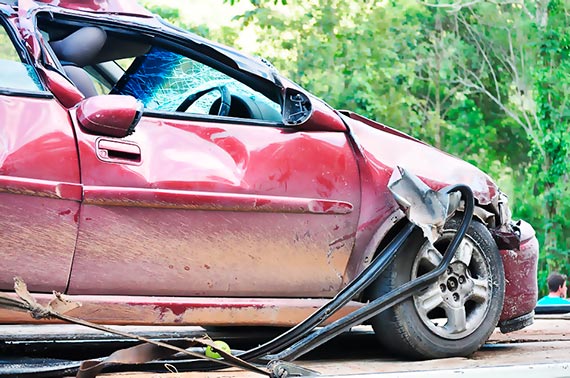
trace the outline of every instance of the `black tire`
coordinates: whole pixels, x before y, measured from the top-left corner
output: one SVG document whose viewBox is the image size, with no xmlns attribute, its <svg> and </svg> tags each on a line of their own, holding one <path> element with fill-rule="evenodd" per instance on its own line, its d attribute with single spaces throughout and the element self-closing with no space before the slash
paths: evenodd
<svg viewBox="0 0 570 378">
<path fill-rule="evenodd" d="M 386 350 L 403 357 L 414 359 L 428 359 L 470 355 L 482 346 L 496 327 L 502 310 L 505 283 L 502 259 L 495 242 L 487 228 L 474 219 L 447 272 L 442 275 L 437 282 L 405 301 L 383 312 L 371 319 L 371 323 L 380 342 Z M 446 223 L 442 237 L 434 245 L 440 253 L 429 248 L 429 244 L 419 230 L 412 235 L 404 245 L 393 263 L 376 282 L 371 285 L 367 293 L 369 298 L 376 298 L 400 286 L 411 279 L 426 273 L 433 268 L 458 228 L 460 223 L 460 218 L 453 218 Z"/>
</svg>

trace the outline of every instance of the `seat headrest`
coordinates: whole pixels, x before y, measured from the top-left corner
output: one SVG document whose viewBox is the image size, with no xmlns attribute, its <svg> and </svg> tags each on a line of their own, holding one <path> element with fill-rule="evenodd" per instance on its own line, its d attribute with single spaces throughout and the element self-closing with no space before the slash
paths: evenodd
<svg viewBox="0 0 570 378">
<path fill-rule="evenodd" d="M 83 27 L 61 40 L 50 42 L 52 49 L 60 60 L 70 62 L 81 67 L 92 63 L 100 52 L 105 43 L 107 37 L 105 31 L 98 27 Z"/>
</svg>

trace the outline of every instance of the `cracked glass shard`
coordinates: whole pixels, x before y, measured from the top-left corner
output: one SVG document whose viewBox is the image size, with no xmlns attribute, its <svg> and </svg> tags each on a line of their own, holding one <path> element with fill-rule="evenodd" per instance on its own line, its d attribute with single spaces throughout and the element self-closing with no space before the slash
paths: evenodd
<svg viewBox="0 0 570 378">
<path fill-rule="evenodd" d="M 256 101 L 264 102 L 280 112 L 280 106 L 246 85 L 215 69 L 178 53 L 155 46 L 147 53 L 137 58 L 129 68 L 113 89 L 112 93 L 132 96 L 140 100 L 147 110 L 174 112 L 188 96 L 209 88 L 215 88 L 221 86 L 227 86 L 231 93 L 243 97 L 248 97 Z M 212 91 L 200 97 L 187 111 L 200 114 L 208 114 L 213 103 L 221 94 L 216 90 Z"/>
</svg>

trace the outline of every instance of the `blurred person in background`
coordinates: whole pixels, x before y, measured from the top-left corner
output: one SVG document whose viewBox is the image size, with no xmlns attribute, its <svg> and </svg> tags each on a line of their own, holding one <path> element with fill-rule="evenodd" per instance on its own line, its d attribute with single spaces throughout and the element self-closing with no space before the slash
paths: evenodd
<svg viewBox="0 0 570 378">
<path fill-rule="evenodd" d="M 540 299 L 537 303 L 538 306 L 547 305 L 570 304 L 570 300 L 566 299 L 567 293 L 566 276 L 556 272 L 549 274 L 547 281 L 549 291 L 548 295 Z"/>
</svg>

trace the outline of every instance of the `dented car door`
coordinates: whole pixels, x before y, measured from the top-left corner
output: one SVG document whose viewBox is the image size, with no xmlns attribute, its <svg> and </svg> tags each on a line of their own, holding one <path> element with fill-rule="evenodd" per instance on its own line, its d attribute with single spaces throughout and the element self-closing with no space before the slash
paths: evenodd
<svg viewBox="0 0 570 378">
<path fill-rule="evenodd" d="M 353 244 L 359 197 L 358 173 L 350 147 L 343 133 L 288 133 L 279 128 L 167 119 L 143 116 L 134 134 L 122 142 L 78 132 L 83 182 L 85 186 L 79 236 L 69 290 L 73 294 L 101 294 L 249 296 L 286 296 L 292 293 L 304 296 L 332 296 L 340 286 Z M 124 154 L 127 149 L 136 153 Z"/>
</svg>

